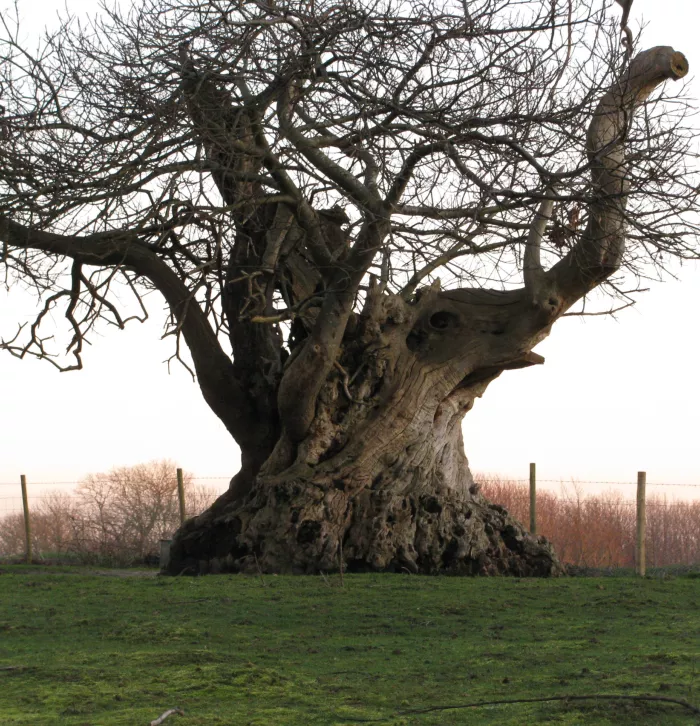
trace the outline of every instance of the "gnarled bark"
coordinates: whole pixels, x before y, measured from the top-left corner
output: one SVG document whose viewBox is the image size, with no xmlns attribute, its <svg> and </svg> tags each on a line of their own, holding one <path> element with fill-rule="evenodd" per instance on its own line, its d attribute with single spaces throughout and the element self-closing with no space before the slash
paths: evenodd
<svg viewBox="0 0 700 726">
<path fill-rule="evenodd" d="M 380 295 L 370 300 L 352 335 L 346 337 L 342 359 L 322 387 L 308 434 L 299 442 L 283 438 L 254 481 L 251 493 L 241 499 L 228 492 L 208 511 L 187 523 L 176 537 L 171 555 L 171 571 L 232 571 L 313 572 L 337 569 L 342 561 L 348 569 L 466 573 L 557 574 L 561 568 L 548 542 L 531 536 L 501 508 L 490 504 L 480 495 L 468 469 L 461 429 L 462 419 L 489 384 L 502 370 L 530 365 L 542 359 L 509 346 L 519 337 L 518 327 L 507 330 L 515 310 L 526 316 L 531 307 L 523 293 L 442 292 L 432 287 L 407 303 L 399 296 Z M 486 355 L 498 337 L 498 358 Z M 472 372 L 460 379 L 458 371 L 466 368 Z"/>
</svg>

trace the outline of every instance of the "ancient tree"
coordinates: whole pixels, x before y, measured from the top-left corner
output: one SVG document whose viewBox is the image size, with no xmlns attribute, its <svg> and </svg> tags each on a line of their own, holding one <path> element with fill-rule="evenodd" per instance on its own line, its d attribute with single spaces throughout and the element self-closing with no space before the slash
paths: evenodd
<svg viewBox="0 0 700 726">
<path fill-rule="evenodd" d="M 668 256 L 694 257 L 695 188 L 682 87 L 688 67 L 683 55 L 666 46 L 633 53 L 631 31 L 621 37 L 618 10 L 581 0 L 426 2 L 302 1 L 146 0 L 127 10 L 106 9 L 89 23 L 69 19 L 32 52 L 11 17 L 3 16 L 0 140 L 0 238 L 7 283 L 28 284 L 43 302 L 38 318 L 4 339 L 1 346 L 14 355 L 46 358 L 62 369 L 80 368 L 82 345 L 100 322 L 122 326 L 146 314 L 145 294 L 158 293 L 166 303 L 178 358 L 191 363 L 203 396 L 240 447 L 242 463 L 226 495 L 179 530 L 172 549 L 172 570 L 312 572 L 339 568 L 421 572 L 554 574 L 560 566 L 546 539 L 532 537 L 502 508 L 483 499 L 469 472 L 461 431 L 462 418 L 500 373 L 543 362 L 533 350 L 562 315 L 583 312 L 588 293 L 599 287 L 614 297 L 597 299 L 597 312 L 627 304 L 639 280 Z M 57 357 L 49 312 L 63 313 L 66 353 Z"/>
</svg>

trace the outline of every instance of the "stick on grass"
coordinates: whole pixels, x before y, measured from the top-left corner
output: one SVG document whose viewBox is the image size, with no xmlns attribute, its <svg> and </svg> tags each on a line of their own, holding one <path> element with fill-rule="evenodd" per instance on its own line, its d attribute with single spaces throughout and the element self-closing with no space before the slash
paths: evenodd
<svg viewBox="0 0 700 726">
<path fill-rule="evenodd" d="M 155 720 L 151 721 L 149 726 L 160 726 L 169 716 L 177 714 L 180 715 L 185 715 L 183 710 L 179 708 L 174 708 L 166 711 L 159 717 Z"/>
</svg>

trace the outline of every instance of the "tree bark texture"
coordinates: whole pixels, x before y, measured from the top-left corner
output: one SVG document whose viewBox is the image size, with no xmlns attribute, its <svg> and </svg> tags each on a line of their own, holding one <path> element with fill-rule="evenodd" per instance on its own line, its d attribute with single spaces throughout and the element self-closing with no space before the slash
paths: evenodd
<svg viewBox="0 0 700 726">
<path fill-rule="evenodd" d="M 231 489 L 210 510 L 185 524 L 173 542 L 170 571 L 252 571 L 305 573 L 338 570 L 341 560 L 348 570 L 381 570 L 435 573 L 549 575 L 561 572 L 558 561 L 546 539 L 532 537 L 503 509 L 484 500 L 472 478 L 464 452 L 461 422 L 488 384 L 504 370 L 539 363 L 538 356 L 521 351 L 519 341 L 523 331 L 513 321 L 514 309 L 526 317 L 531 307 L 522 293 L 444 292 L 428 287 L 410 301 L 384 294 L 370 295 L 363 314 L 357 316 L 345 338 L 341 359 L 319 394 L 314 419 L 304 439 L 294 443 L 285 433 L 256 477 Z M 530 345 L 540 333 L 535 331 L 529 338 Z"/>
</svg>

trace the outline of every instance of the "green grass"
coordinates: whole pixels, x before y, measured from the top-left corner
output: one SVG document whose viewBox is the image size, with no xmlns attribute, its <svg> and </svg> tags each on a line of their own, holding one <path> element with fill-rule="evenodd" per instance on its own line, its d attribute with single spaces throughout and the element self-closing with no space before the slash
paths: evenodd
<svg viewBox="0 0 700 726">
<path fill-rule="evenodd" d="M 598 693 L 663 695 L 700 703 L 700 579 L 573 578 L 552 580 L 433 578 L 393 575 L 346 575 L 343 589 L 334 575 L 330 586 L 321 578 L 264 577 L 220 576 L 196 578 L 108 577 L 68 568 L 53 571 L 11 565 L 0 572 L 0 686 L 0 725 L 145 725 L 169 708 L 182 707 L 186 716 L 171 716 L 165 726 L 216 725 L 350 725 L 360 719 L 376 719 L 384 725 L 515 724 L 700 724 L 699 717 L 669 704 L 625 702 L 569 702 L 509 705 L 397 715 L 406 709 L 481 701 Z"/>
</svg>

